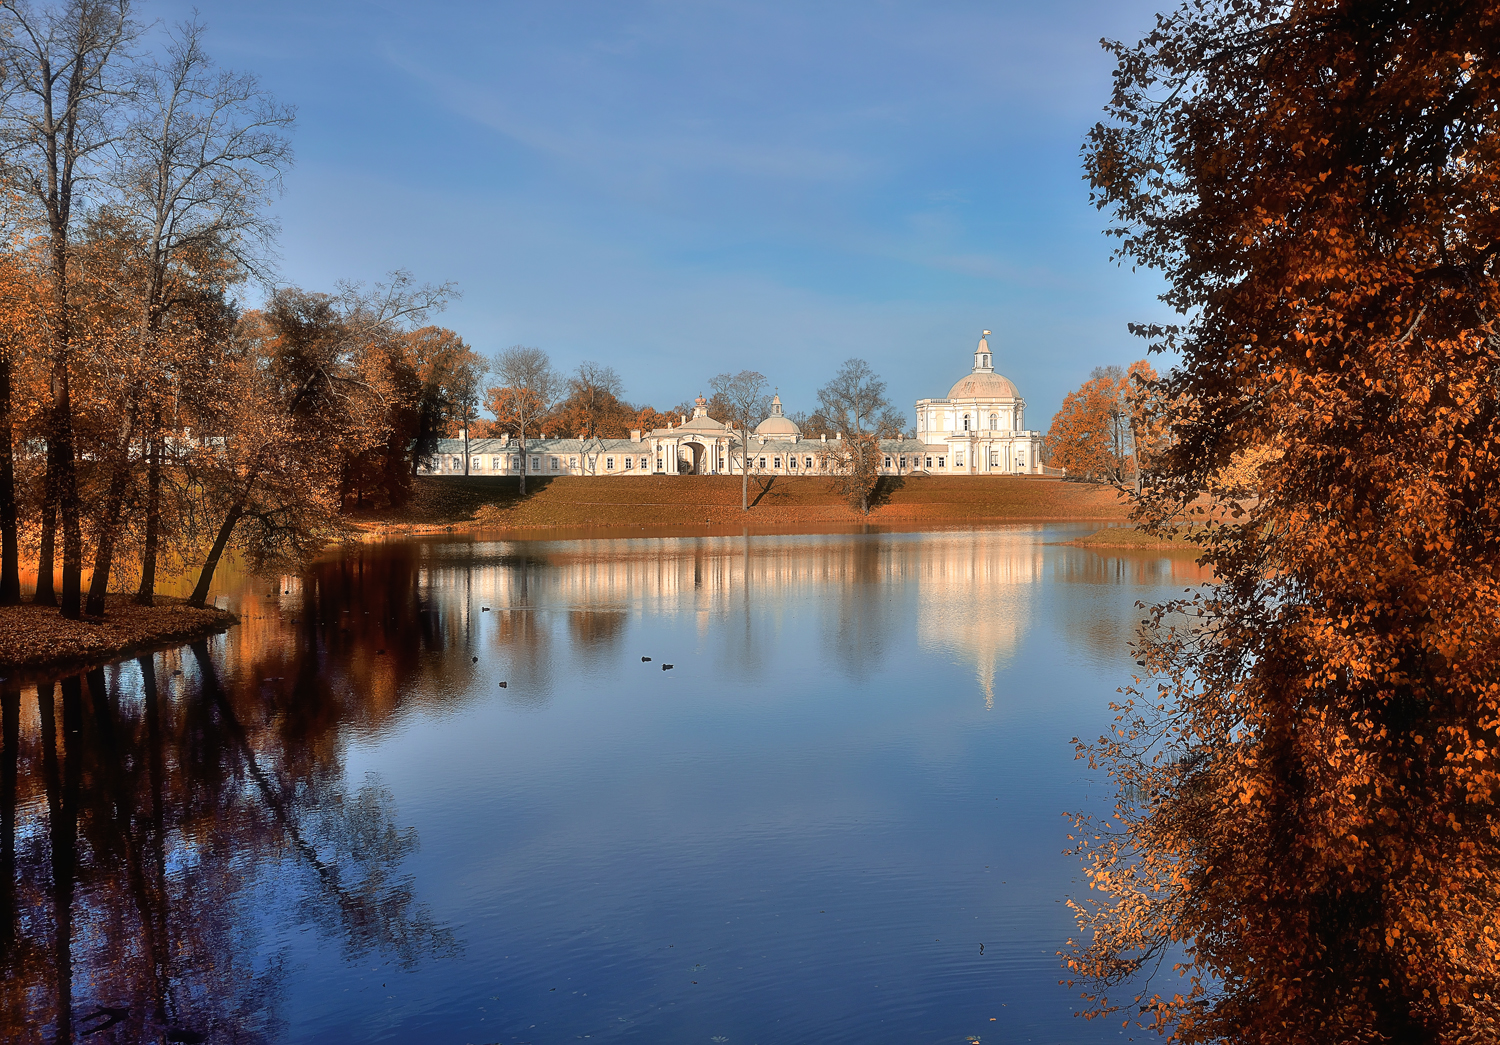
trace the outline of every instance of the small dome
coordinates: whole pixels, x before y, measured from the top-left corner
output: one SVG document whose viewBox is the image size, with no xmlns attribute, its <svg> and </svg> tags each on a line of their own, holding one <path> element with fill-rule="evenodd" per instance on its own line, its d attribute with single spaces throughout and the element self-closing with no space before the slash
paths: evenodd
<svg viewBox="0 0 1500 1045">
<path fill-rule="evenodd" d="M 950 389 L 947 399 L 970 399 L 974 398 L 987 399 L 1020 399 L 1019 394 L 1013 383 L 1002 375 L 991 372 L 978 372 L 964 376 Z"/>
<path fill-rule="evenodd" d="M 800 439 L 800 428 L 792 421 L 784 416 L 782 404 L 778 394 L 773 397 L 769 415 L 755 428 L 755 433 L 761 437 L 784 439 Z"/>
</svg>

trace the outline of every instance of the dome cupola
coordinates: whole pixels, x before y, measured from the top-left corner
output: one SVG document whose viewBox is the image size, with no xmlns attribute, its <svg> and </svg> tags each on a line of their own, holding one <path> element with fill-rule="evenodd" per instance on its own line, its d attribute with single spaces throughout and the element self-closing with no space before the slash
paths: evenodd
<svg viewBox="0 0 1500 1045">
<path fill-rule="evenodd" d="M 756 434 L 764 438 L 785 439 L 800 439 L 800 429 L 791 419 L 784 416 L 783 407 L 778 394 L 773 396 L 768 415 L 755 429 Z"/>
<path fill-rule="evenodd" d="M 986 340 L 992 331 L 984 330 L 979 341 L 974 354 L 974 360 L 973 373 L 992 373 L 993 369 L 991 362 L 991 354 Z"/>
<path fill-rule="evenodd" d="M 986 340 L 992 331 L 984 330 L 974 353 L 971 373 L 962 378 L 951 388 L 948 396 L 950 400 L 979 398 L 984 399 L 1020 399 L 1019 392 L 1011 381 L 994 370 L 990 348 Z"/>
</svg>

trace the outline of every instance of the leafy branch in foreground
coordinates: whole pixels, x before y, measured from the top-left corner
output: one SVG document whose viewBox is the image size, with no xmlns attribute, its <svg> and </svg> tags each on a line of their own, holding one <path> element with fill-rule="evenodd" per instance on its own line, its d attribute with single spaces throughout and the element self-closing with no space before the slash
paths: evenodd
<svg viewBox="0 0 1500 1045">
<path fill-rule="evenodd" d="M 1114 814 L 1078 821 L 1092 892 L 1075 902 L 1082 934 L 1066 954 L 1072 983 L 1083 988 L 1089 1014 L 1148 1024 L 1186 1043 L 1486 1042 L 1500 1034 L 1500 453 L 1500 272 L 1500 9 L 1489 3 L 1208 0 L 1179 7 L 1136 45 L 1111 45 L 1119 63 L 1107 121 L 1094 129 L 1084 153 L 1096 204 L 1113 212 L 1120 258 L 1162 270 L 1183 324 L 1139 331 L 1182 361 L 1162 382 L 1171 436 L 1147 475 L 1137 516 L 1148 528 L 1181 517 L 1206 523 L 1196 537 L 1219 580 L 1211 589 L 1146 614 L 1136 656 L 1141 668 L 1109 733 L 1080 751 L 1120 787 Z M 1232 482 L 1222 477 L 1250 454 L 1255 464 Z"/>
</svg>

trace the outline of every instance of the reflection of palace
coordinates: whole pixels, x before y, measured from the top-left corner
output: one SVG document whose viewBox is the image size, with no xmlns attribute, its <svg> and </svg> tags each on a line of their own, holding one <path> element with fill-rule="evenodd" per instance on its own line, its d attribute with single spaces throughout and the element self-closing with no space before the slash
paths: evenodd
<svg viewBox="0 0 1500 1045">
<path fill-rule="evenodd" d="M 840 593 L 839 614 L 856 613 L 854 605 L 866 596 L 878 603 L 840 627 L 839 644 L 879 651 L 899 641 L 895 633 L 910 628 L 909 604 L 889 601 L 892 589 L 915 590 L 917 640 L 924 648 L 944 650 L 973 665 L 987 704 L 993 705 L 996 673 L 1014 651 L 1026 631 L 1030 594 L 1043 579 L 1043 546 L 1037 543 L 1037 527 L 974 532 L 870 537 L 701 538 L 577 541 L 542 546 L 505 542 L 474 544 L 465 558 L 441 556 L 421 569 L 417 588 L 434 593 L 464 584 L 469 594 L 488 605 L 615 614 L 632 608 L 662 615 L 695 614 L 703 625 L 741 607 L 745 592 L 754 593 L 758 606 L 787 605 L 798 597 L 832 590 Z M 569 622 L 578 639 L 581 622 Z"/>
<path fill-rule="evenodd" d="M 919 642 L 925 647 L 949 651 L 974 664 L 978 681 L 985 694 L 987 707 L 994 707 L 996 670 L 1015 652 L 1029 619 L 1028 600 L 1043 578 L 1043 550 L 1035 531 L 994 531 L 963 534 L 962 539 L 946 543 L 939 555 L 933 557 L 922 580 L 917 618 Z"/>
<path fill-rule="evenodd" d="M 418 466 L 423 475 L 515 475 L 559 475 L 741 474 L 746 468 L 753 474 L 805 475 L 826 474 L 838 467 L 840 440 L 803 438 L 799 427 L 785 415 L 779 396 L 772 399 L 768 415 L 743 442 L 740 433 L 708 415 L 706 399 L 699 395 L 691 417 L 650 432 L 635 430 L 625 439 L 530 437 L 524 450 L 510 437 L 441 440 L 432 458 Z M 920 398 L 916 404 L 916 438 L 882 440 L 879 467 L 882 474 L 1041 474 L 1041 433 L 1024 429 L 1025 403 L 1012 381 L 995 372 L 985 330 L 974 352 L 971 372 L 952 387 L 946 398 Z"/>
</svg>

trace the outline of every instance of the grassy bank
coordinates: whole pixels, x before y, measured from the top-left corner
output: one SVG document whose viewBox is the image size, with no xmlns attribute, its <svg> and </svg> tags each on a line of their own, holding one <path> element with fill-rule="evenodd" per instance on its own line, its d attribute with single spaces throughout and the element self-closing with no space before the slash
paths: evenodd
<svg viewBox="0 0 1500 1045">
<path fill-rule="evenodd" d="M 156 607 L 137 606 L 127 594 L 107 597 L 105 617 L 72 621 L 61 617 L 56 608 L 28 605 L 0 607 L 0 675 L 89 666 L 127 655 L 177 643 L 193 641 L 223 630 L 237 621 L 236 615 L 213 608 L 193 608 L 184 600 L 158 596 Z"/>
<path fill-rule="evenodd" d="M 1065 543 L 1076 546 L 1106 548 L 1147 548 L 1173 550 L 1197 553 L 1198 549 L 1192 535 L 1192 528 L 1178 531 L 1173 536 L 1165 538 L 1149 534 L 1133 527 L 1110 527 Z"/>
<path fill-rule="evenodd" d="M 883 482 L 877 504 L 868 516 L 856 512 L 822 478 L 780 477 L 750 482 L 751 510 L 741 511 L 741 478 L 730 476 L 563 477 L 529 479 L 527 497 L 519 496 L 517 479 L 505 477 L 419 477 L 414 502 L 401 512 L 367 516 L 361 522 L 367 529 L 419 530 L 464 524 L 511 528 L 598 526 L 661 526 L 752 522 L 779 525 L 867 522 L 900 525 L 944 525 L 1012 520 L 1090 519 L 1123 520 L 1127 512 L 1115 491 L 1106 487 L 1035 477 L 915 477 Z"/>
</svg>

